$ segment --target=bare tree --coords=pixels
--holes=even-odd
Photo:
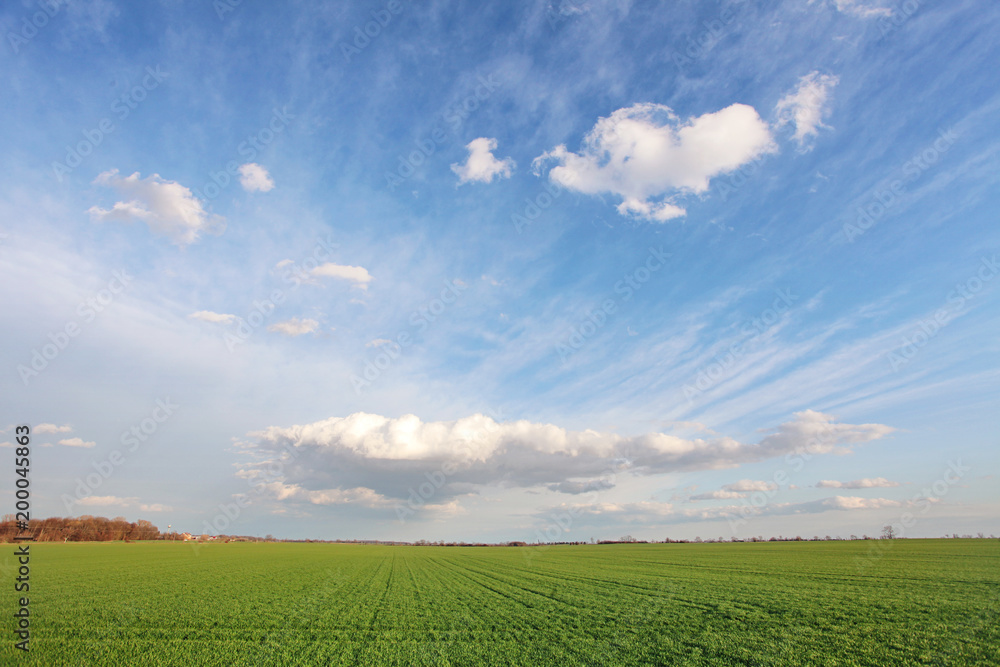
[[[895,529],[891,524],[887,524],[883,527],[881,535],[882,539],[894,539],[898,536]]]

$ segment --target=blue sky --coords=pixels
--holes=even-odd
[[[7,3],[3,9],[0,244],[6,447],[17,423],[35,426],[32,478],[36,515],[123,515],[194,532],[333,538],[496,540],[876,534],[889,522],[911,536],[1000,531],[997,486],[998,323],[998,62],[1000,11],[992,3],[853,0],[754,2],[287,3],[163,1],[137,4],[83,1]]]

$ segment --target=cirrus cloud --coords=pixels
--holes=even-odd
[[[823,123],[823,117],[829,113],[828,104],[831,89],[839,82],[838,77],[830,75],[821,75],[817,70],[801,77],[795,90],[785,95],[775,106],[779,127],[790,124],[796,128],[792,138],[799,144],[801,150],[806,151],[811,148],[809,141],[816,136],[821,128],[828,128]]]

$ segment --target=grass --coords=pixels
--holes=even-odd
[[[31,653],[15,651],[11,621],[7,621],[0,651],[0,664],[87,665],[693,665],[1000,665],[1000,540],[904,540],[876,552],[872,542],[835,542],[574,546],[534,548],[459,548],[302,544],[254,544],[108,543],[32,544],[30,608],[32,616]],[[13,545],[4,545],[3,616],[10,620],[18,594],[13,593]]]

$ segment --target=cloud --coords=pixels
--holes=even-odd
[[[824,116],[829,112],[828,103],[831,89],[839,83],[838,77],[830,75],[822,75],[816,70],[800,78],[799,83],[795,90],[785,95],[777,104],[775,108],[778,119],[778,128],[791,123],[796,128],[792,138],[799,144],[800,148],[806,150],[810,148],[809,139],[816,136],[820,128],[826,128],[822,121]]]
[[[850,445],[879,439],[894,430],[881,424],[837,424],[831,415],[805,410],[752,445],[726,437],[687,439],[658,432],[631,437],[591,430],[570,431],[552,424],[521,421],[498,422],[480,413],[454,421],[424,422],[412,414],[393,418],[362,412],[303,425],[271,428],[249,434],[249,439],[237,445],[249,459],[240,468],[239,475],[253,481],[276,467],[282,474],[267,480],[302,490],[289,498],[310,498],[306,493],[364,487],[389,498],[406,498],[409,490],[437,472],[445,481],[435,492],[440,501],[490,486],[530,488],[543,486],[560,493],[578,493],[588,485],[593,489],[612,487],[618,474],[649,475],[671,472],[731,468],[796,452],[817,454],[850,451]],[[725,491],[737,491],[746,483],[738,483]]]
[[[196,319],[212,323],[218,323],[229,324],[237,319],[236,315],[216,313],[211,311],[198,311],[189,315],[188,318]]]
[[[97,445],[95,441],[85,441],[78,437],[66,439],[58,441],[58,444],[71,447],[91,448]]]
[[[816,484],[816,488],[832,488],[853,489],[876,488],[887,488],[899,486],[899,483],[890,481],[882,477],[876,478],[865,478],[857,480],[845,482],[829,480],[822,480]]]
[[[50,434],[71,432],[72,428],[68,425],[58,426],[54,424],[42,423],[34,427],[34,434]]]
[[[553,491],[568,494],[579,494],[610,489],[615,487],[615,482],[608,479],[593,479],[582,481],[565,481],[558,484],[551,484],[547,487]]]
[[[718,490],[712,492],[694,495],[688,499],[694,501],[717,499],[733,499],[746,497],[746,493],[722,490]]]
[[[774,482],[758,481],[746,479],[735,483],[724,485],[722,488],[728,491],[737,492],[749,492],[768,491],[778,488]]]
[[[538,519],[550,521],[554,512],[565,512],[575,517],[596,519],[602,522],[644,524],[676,523],[694,521],[728,520],[746,516],[747,505],[732,505],[717,507],[678,509],[673,504],[650,501],[627,503],[581,503],[547,508],[536,515]],[[753,508],[752,516],[784,516],[810,514],[819,514],[830,511],[862,511],[915,506],[915,501],[899,501],[883,498],[868,498],[836,496],[820,500],[797,503],[770,504]]]
[[[349,504],[372,508],[393,507],[396,502],[368,488],[358,487],[347,489],[333,489],[310,491],[296,484],[288,485],[277,482],[273,482],[263,486],[272,492],[274,498],[278,500],[292,499],[307,502],[318,505],[326,505]]]
[[[535,159],[532,164],[537,174],[549,160],[559,163],[549,171],[549,178],[557,184],[588,194],[611,193],[624,199],[618,207],[619,213],[662,222],[685,215],[685,210],[674,201],[679,194],[707,192],[711,178],[732,171],[764,154],[777,151],[768,126],[751,106],[735,104],[716,112],[682,121],[669,107],[648,103],[641,103],[613,112],[608,118],[601,118],[585,138],[580,153],[569,152],[563,144]]]
[[[281,333],[290,336],[298,336],[313,332],[317,329],[319,322],[313,319],[304,319],[292,318],[290,320],[276,323],[267,327],[267,331]]]
[[[240,182],[242,186],[246,191],[251,192],[258,191],[263,192],[267,192],[274,188],[274,183],[266,169],[262,166],[253,162],[244,164],[239,167],[240,178]]]
[[[220,234],[225,228],[225,221],[223,217],[207,213],[200,202],[188,188],[176,182],[163,180],[157,173],[142,180],[138,172],[124,178],[118,177],[118,169],[113,169],[99,175],[93,183],[115,188],[129,199],[117,202],[111,209],[102,209],[96,206],[91,207],[88,211],[94,220],[127,222],[136,219],[142,220],[153,233],[168,237],[175,243],[182,246],[196,242],[203,233]]]
[[[309,276],[319,278],[327,277],[342,280],[346,280],[351,282],[362,289],[367,289],[367,285],[374,279],[365,268],[358,266],[339,265],[332,263],[325,263],[307,272]]]
[[[129,506],[138,499],[133,497],[127,498],[112,496],[90,496],[77,501],[78,504],[86,506],[111,506],[116,505]]]
[[[151,512],[166,512],[173,511],[173,507],[157,503],[152,504],[140,504],[139,507],[140,511]]]
[[[869,18],[881,16],[887,17],[892,15],[892,9],[880,6],[870,6],[863,0],[834,0],[835,7],[839,11],[854,16],[862,18]]]
[[[451,166],[452,171],[459,176],[459,184],[470,182],[476,182],[491,183],[495,175],[501,178],[509,178],[516,164],[510,157],[500,160],[496,159],[491,151],[495,150],[497,146],[497,139],[483,138],[476,138],[465,147],[469,150],[469,155],[464,166],[454,162]]]
[[[384,345],[390,345],[394,343],[390,339],[379,338],[371,341],[365,344],[365,347],[378,347]]]

